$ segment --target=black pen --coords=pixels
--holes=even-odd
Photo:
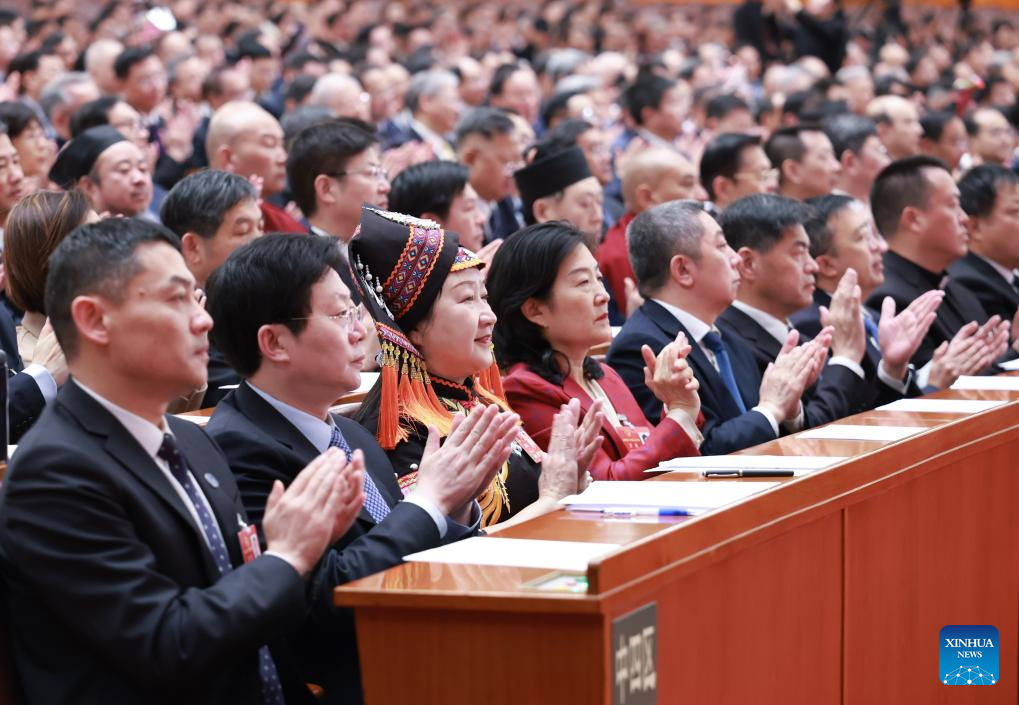
[[[746,470],[737,470],[706,470],[701,474],[705,477],[740,477],[744,478],[751,477],[791,477],[795,475],[793,470],[752,469]]]

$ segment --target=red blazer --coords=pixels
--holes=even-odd
[[[596,256],[600,270],[608,287],[614,296],[620,311],[626,313],[624,278],[629,277],[636,283],[636,277],[633,271],[628,255],[628,246],[626,236],[626,230],[629,224],[637,215],[629,210],[613,227],[608,230],[603,241],[598,247]]]
[[[296,233],[305,233],[307,229],[284,210],[262,199],[260,206],[262,212],[264,223],[264,232],[268,234],[273,232]]]
[[[635,399],[619,375],[610,367],[602,365],[605,375],[599,382],[617,413],[623,415],[635,426],[647,426],[651,434],[642,448],[629,450],[615,428],[606,420],[602,427],[603,443],[593,460],[589,470],[594,480],[642,480],[646,478],[644,471],[675,457],[700,455],[689,437],[675,421],[664,417],[657,428],[648,422]],[[581,401],[581,419],[587,413],[593,401],[586,391],[570,378],[565,379],[563,386],[554,385],[528,369],[522,362],[513,366],[503,378],[503,386],[512,409],[521,416],[525,430],[542,448],[547,450],[554,414],[573,397]]]

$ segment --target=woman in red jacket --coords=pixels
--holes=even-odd
[[[562,221],[531,226],[507,238],[495,257],[487,282],[490,303],[498,318],[493,334],[497,359],[504,371],[503,386],[512,408],[521,416],[526,431],[543,448],[548,442],[553,417],[563,403],[578,397],[585,415],[597,404],[604,411],[603,443],[589,469],[595,480],[644,480],[644,471],[672,458],[698,454],[701,435],[697,427],[700,407],[696,381],[685,359],[690,347],[682,336],[662,350],[657,357],[645,346],[645,382],[663,403],[663,416],[657,426],[650,424],[624,382],[614,370],[588,356],[589,349],[612,339],[608,319],[608,295],[601,281],[596,262],[579,231]]]

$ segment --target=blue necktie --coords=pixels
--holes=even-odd
[[[876,347],[879,341],[878,332],[878,327],[868,315],[864,314],[863,316],[863,320],[866,332],[868,336]]]
[[[719,334],[714,331],[709,331],[701,340],[715,356],[719,374],[742,414],[746,412],[746,408],[739,391],[734,375],[729,354],[727,349]]]
[[[218,525],[209,512],[203,498],[187,470],[187,464],[174,439],[170,434],[164,434],[163,442],[156,455],[167,462],[172,475],[184,489],[199,518],[203,532],[206,537],[216,565],[221,575],[229,573],[233,568],[224,539]],[[259,650],[259,673],[262,685],[263,702],[267,705],[284,705],[285,702],[277,671],[268,646],[262,646]]]
[[[365,472],[364,477],[365,507],[370,515],[377,524],[382,522],[391,510],[369,474]],[[334,425],[332,429],[332,435],[330,441],[330,446],[339,448],[347,455],[348,461],[352,455],[352,450],[344,438],[338,427]]]

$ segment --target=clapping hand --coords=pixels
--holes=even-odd
[[[683,332],[679,332],[675,340],[664,347],[656,357],[647,345],[642,346],[642,354],[645,363],[644,372],[645,384],[659,400],[663,402],[669,410],[682,410],[696,420],[700,407],[700,399],[697,392],[699,385],[686,358],[692,349]]]

